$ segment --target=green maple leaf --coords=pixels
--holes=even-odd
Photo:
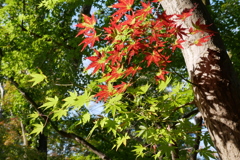
[[[80,106],[81,108],[84,104],[88,105],[88,103],[91,99],[93,97],[89,94],[91,93],[88,93],[86,90],[83,95],[78,96],[76,102],[75,100],[74,106],[79,109],[80,109]]]
[[[142,92],[142,94],[145,94],[148,90],[150,86],[151,85],[146,84],[146,85],[140,87],[140,89]]]
[[[33,112],[35,113],[29,115],[30,119],[31,117],[33,121],[34,120],[39,117],[39,114],[37,112]]]
[[[158,151],[157,154],[153,155],[153,156],[155,160],[159,158],[161,155],[161,151]]]
[[[167,85],[170,83],[171,79],[171,77],[167,77],[166,75],[166,80],[164,81],[159,81],[158,90],[160,91],[164,91],[162,90],[166,89]]]
[[[54,114],[53,119],[57,117],[57,118],[59,121],[62,116],[66,116],[68,111],[67,109],[59,109],[61,110],[54,111]]]
[[[132,151],[136,152],[138,158],[139,156],[143,157],[145,153],[142,151],[146,150],[146,147],[143,147],[142,145],[138,145],[134,147],[137,148]]]
[[[91,116],[88,111],[87,113],[86,111],[86,113],[82,115],[82,120],[80,121],[84,124],[85,124],[90,121]]]
[[[115,146],[117,151],[119,147],[123,144],[126,146],[127,139],[131,139],[130,138],[127,134],[126,132],[125,135],[122,137],[118,137],[117,140],[117,145],[115,145],[114,144],[113,149]]]
[[[42,108],[46,108],[43,110],[45,110],[52,107],[56,107],[57,104],[59,99],[58,98],[56,95],[54,98],[45,98],[49,101],[45,103],[41,106],[39,107]]]
[[[42,133],[44,126],[41,121],[40,124],[33,124],[34,128],[32,132],[29,134],[34,134],[35,132],[35,135],[39,135],[37,134]]]
[[[121,107],[119,104],[122,104],[119,102],[122,98],[122,94],[118,94],[120,95],[117,95],[109,100],[109,102],[105,104],[106,108],[105,109],[106,113],[110,112],[111,110],[113,117],[115,117],[116,110],[117,111],[121,111],[122,108]]]
[[[44,80],[47,80],[47,78],[44,74],[40,73],[41,74],[31,74],[29,75],[33,78],[30,80],[29,81],[29,82],[33,82],[33,83],[32,87],[38,84]]]
[[[69,92],[70,96],[64,99],[65,103],[64,103],[63,107],[69,107],[74,105],[77,98],[77,92],[75,91],[73,92]]]

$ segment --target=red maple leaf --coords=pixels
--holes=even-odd
[[[77,24],[76,27],[83,28],[83,29],[79,31],[79,32],[76,36],[76,37],[80,35],[81,34],[85,33],[87,34],[88,32],[92,32],[94,30],[95,32],[94,27],[95,23],[96,25],[96,20],[94,16],[94,15],[93,13],[91,17],[90,17],[86,15],[82,14],[83,16],[84,22],[82,23]]]
[[[181,44],[181,43],[185,42],[185,40],[179,39],[177,39],[173,45],[172,43],[172,52],[174,52],[176,48],[184,49]]]
[[[126,88],[132,85],[128,83],[128,84],[124,82],[123,82],[120,84],[113,87],[118,90],[114,93],[122,93],[126,91],[124,90],[128,89]]]
[[[179,17],[178,18],[176,18],[184,21],[187,17],[191,16],[193,11],[197,8],[198,5],[197,4],[194,8],[188,9],[187,8],[183,10],[181,14],[175,16]]]
[[[119,8],[119,10],[115,12],[112,16],[119,15],[120,13],[120,15],[125,13],[126,12],[131,10],[131,9],[132,4],[133,6],[134,0],[119,0],[119,3],[115,4],[111,6],[108,7],[113,8]]]
[[[93,56],[85,58],[90,60],[93,62],[85,69],[88,70],[92,68],[94,68],[94,71],[91,73],[94,74],[101,68],[103,72],[104,72],[106,64],[108,61],[108,59],[107,61],[104,53],[101,53],[96,50],[95,49],[95,54],[96,52],[97,56]]]
[[[147,66],[148,68],[153,61],[157,66],[159,66],[159,62],[161,59],[159,58],[161,58],[158,52],[159,51],[154,50],[151,55],[151,53],[148,53],[146,57],[145,56],[145,60],[147,60]],[[161,51],[164,49],[159,50]]]
[[[78,45],[84,44],[84,45],[81,51],[83,51],[87,45],[90,45],[91,49],[94,45],[95,43],[95,41],[99,41],[99,36],[97,36],[95,30],[94,33],[87,34],[87,38],[86,36],[85,39]]]
[[[170,73],[164,69],[166,68],[162,68],[162,70],[161,68],[155,77],[156,80],[159,81],[157,80],[161,80],[165,81],[165,75],[168,73]]]
[[[111,61],[111,65],[115,65],[114,64],[122,61],[122,57],[126,55],[126,53],[119,51],[115,52],[117,51],[112,51],[108,52],[108,53],[112,55],[108,57],[108,60]]]
[[[158,16],[156,20],[161,23],[165,25],[166,26],[170,26],[170,28],[173,24],[174,22],[171,18],[175,15],[167,15],[165,10],[163,13],[156,15]]]
[[[95,95],[94,97],[98,97],[98,101],[101,101],[103,98],[103,101],[105,101],[111,96],[114,94],[113,90],[110,90],[108,86],[106,85],[98,85],[102,90]]]
[[[152,2],[161,2],[163,0],[152,0]]]
[[[167,65],[167,63],[171,63],[170,59],[169,61],[170,56],[165,55],[161,54],[160,57],[161,55],[161,59],[160,63],[162,67]]]
[[[191,34],[195,34],[200,32],[215,33],[214,31],[208,29],[208,27],[212,25],[213,24],[208,25],[200,24],[201,23],[199,18],[194,24],[192,21],[192,24],[194,28],[195,29],[191,28],[190,27],[189,31]]]
[[[135,17],[137,16],[133,13],[132,15],[126,14],[125,15],[127,19],[128,20],[126,20],[122,23],[120,24],[122,25],[126,25],[131,26],[132,30],[134,28],[138,28],[143,21],[142,19],[141,21],[139,17]]]
[[[104,27],[104,29],[107,34],[105,38],[104,39],[104,40],[113,41],[110,43],[114,43],[116,41],[115,38],[117,36],[124,30],[123,26],[119,24],[117,24],[113,22],[110,23],[112,23],[111,26],[107,27]]]
[[[210,35],[208,35],[196,40],[191,44],[190,45],[202,46],[203,44],[204,43],[210,40],[210,37],[214,35],[212,34]]]
[[[170,33],[175,34],[173,35],[178,36],[182,38],[183,40],[183,35],[186,36],[188,35],[184,32],[186,29],[187,28],[184,28],[180,25],[176,27],[176,25],[169,30],[167,31]]]
[[[132,74],[133,77],[135,75],[137,71],[142,69],[142,68],[138,66],[136,67],[130,67],[123,73],[125,74],[124,78],[131,74]]]
[[[128,53],[127,56],[128,54],[127,59],[129,65],[132,59],[135,55],[139,54],[139,50],[142,50],[140,49],[144,50],[144,48],[145,48],[149,45],[145,43],[144,44],[140,42],[140,39],[136,39],[135,41],[129,44],[128,45],[127,49]]]
[[[106,80],[108,81],[115,80],[121,77],[123,74],[122,68],[121,68],[119,63],[115,66],[110,66],[110,67],[112,71],[104,76],[109,78]]]
[[[148,3],[141,2],[143,9],[139,10],[136,11],[136,16],[140,16],[142,19],[146,17],[148,15],[152,13],[152,9],[149,1]]]

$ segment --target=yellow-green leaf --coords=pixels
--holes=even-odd
[[[44,126],[41,121],[40,124],[33,124],[34,128],[32,132],[29,134],[33,134],[37,135],[43,131]]]
[[[131,139],[130,138],[127,134],[126,132],[125,135],[122,137],[118,137],[117,140],[117,145],[114,145],[113,148],[116,146],[116,150],[118,150],[118,149],[123,143],[126,147],[126,143],[127,139]]]
[[[33,83],[32,87],[38,84],[44,80],[48,79],[47,78],[44,74],[40,73],[41,74],[31,74],[29,75],[33,78],[30,80],[29,81],[29,82],[33,82]]]
[[[37,112],[33,112],[35,113],[29,115],[29,117],[33,120],[34,120],[39,117],[39,114]]]
[[[57,117],[57,118],[59,121],[62,116],[66,116],[68,111],[67,109],[59,109],[61,110],[54,111],[53,119]]]
[[[90,116],[89,112],[85,112],[87,113],[83,114],[82,119],[82,123],[85,124],[90,121],[91,115]]]
[[[48,109],[49,108],[53,107],[53,108],[57,106],[58,100],[59,100],[57,96],[53,97],[55,98],[45,98],[49,101],[45,103],[39,108],[46,108],[44,110]]]

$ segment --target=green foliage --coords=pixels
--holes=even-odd
[[[49,155],[49,159],[65,158],[74,159],[99,159],[96,155],[73,140],[61,137],[44,118],[48,118],[53,121],[57,128],[82,137],[113,159],[160,159],[171,159],[171,151],[178,150],[181,159],[188,159],[194,151],[187,150],[195,145],[196,132],[200,129],[190,121],[193,116],[183,117],[197,108],[190,103],[193,99],[191,86],[182,80],[178,74],[187,79],[187,75],[181,53],[178,49],[171,57],[172,64],[166,69],[172,73],[165,81],[155,82],[153,72],[155,68],[144,69],[144,75],[132,77],[134,84],[123,93],[112,96],[105,103],[101,103],[102,109],[91,114],[88,109],[89,105],[100,105],[95,95],[99,90],[98,83],[106,86],[106,79],[98,79],[99,75],[92,76],[85,72],[82,62],[85,57],[92,55],[91,50],[81,51],[79,44],[82,38],[74,38],[78,32],[74,25],[82,19],[79,13],[82,7],[91,4],[91,1],[61,0],[31,0],[27,1],[7,0],[0,2],[0,36],[1,82],[5,83],[5,94],[2,107],[4,111],[3,118],[15,116],[21,118],[25,126],[26,133],[31,146],[23,147],[21,135],[16,136],[19,140],[12,138],[3,138],[12,135],[5,132],[8,127],[1,128],[0,141],[2,145],[8,140],[15,139],[11,144],[0,147],[0,160],[8,157],[15,159],[24,159],[24,155],[36,158],[40,157],[35,155],[38,139],[36,135],[42,132],[48,136],[49,140],[48,148],[57,155]],[[239,16],[238,2],[234,0],[227,1],[214,1],[213,6],[210,6],[217,25],[226,44],[228,50],[232,55],[234,65],[238,66],[239,31],[238,26]],[[106,6],[116,3],[112,0],[93,2],[94,7],[99,10],[94,12],[98,22],[95,27],[101,28],[109,25],[110,16],[115,10]],[[208,132],[199,136],[207,148],[197,150],[205,159],[214,158],[213,153],[210,148],[213,145]],[[26,92],[35,101],[42,113],[38,113],[34,108],[17,90],[8,80],[12,78],[19,84],[19,88]],[[126,40],[130,30],[126,30],[115,38],[119,40]],[[97,48],[110,49],[111,45],[104,48],[105,44],[99,43]],[[13,131],[22,132],[20,128],[9,128]],[[133,7],[141,7],[137,0]],[[102,30],[97,30],[97,34],[101,34]],[[111,88],[114,84],[107,84]],[[115,85],[121,83],[117,81]]]
[[[116,146],[116,150],[118,150],[118,149],[122,144],[126,146],[127,144],[127,139],[131,139],[130,138],[127,134],[126,132],[125,135],[121,137],[118,137],[116,141],[116,145],[113,146],[114,149]]]
[[[55,98],[45,98],[49,101],[45,103],[39,108],[46,108],[43,110],[45,110],[51,107],[56,108],[58,101],[59,100],[57,96],[53,97]]]
[[[32,87],[41,82],[45,80],[47,77],[41,73],[42,74],[33,74],[29,75],[33,78],[30,80],[29,81],[29,82],[33,82],[33,83]]]
[[[146,150],[146,147],[141,146],[143,145],[139,145],[134,147],[137,149],[132,150],[136,153],[137,157],[141,156],[142,158],[144,155],[144,150]],[[159,154],[159,156],[160,156],[160,155]],[[157,158],[158,158],[158,157],[157,156]]]
[[[240,66],[239,59],[240,61],[240,56],[239,52],[240,44],[239,42],[240,38],[240,32],[239,28],[240,18],[239,16],[240,12],[240,2],[237,0],[224,0],[220,1],[218,0],[213,0],[212,4],[209,9],[214,19],[214,22],[218,29],[223,40],[229,55],[232,61],[236,71],[238,72],[238,77],[240,74],[240,69],[239,71]]]
[[[0,159],[32,159],[34,156],[36,160],[41,160],[43,157],[43,155],[35,149],[31,147],[27,146],[22,146],[22,135],[18,133],[21,129],[19,123],[20,125],[19,119],[15,117],[14,118],[2,120],[0,122],[0,141],[1,145],[0,150],[1,154],[0,155]]]
[[[30,113],[29,117],[34,120],[39,117],[39,113],[37,112],[35,112],[31,114]]]
[[[42,133],[44,126],[40,121],[40,124],[33,124],[34,128],[32,132],[29,134],[34,134],[34,132],[36,136],[37,135],[41,133]]]
[[[204,148],[199,150],[199,154],[205,158],[206,160],[210,160],[210,158],[216,159],[215,158],[214,154],[217,153],[215,151],[211,151],[208,147]]]

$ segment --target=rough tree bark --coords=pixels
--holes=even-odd
[[[186,64],[187,69],[193,83],[194,83],[193,87],[195,98],[195,102],[202,115],[220,157],[224,160],[240,160],[240,85],[233,68],[230,60],[227,54],[220,36],[219,34],[215,34],[210,41],[201,46],[188,45],[190,42],[200,38],[203,35],[197,34],[195,35],[191,35],[185,39],[187,40],[182,51]],[[196,22],[199,18],[204,24],[211,24],[213,23],[208,12],[207,11],[201,0],[163,0],[161,3],[167,14],[179,14],[186,8],[193,8],[197,4],[199,5],[194,12],[193,16],[189,17],[182,25],[187,28],[192,27],[192,22]],[[217,32],[217,31],[213,24],[210,29]]]

